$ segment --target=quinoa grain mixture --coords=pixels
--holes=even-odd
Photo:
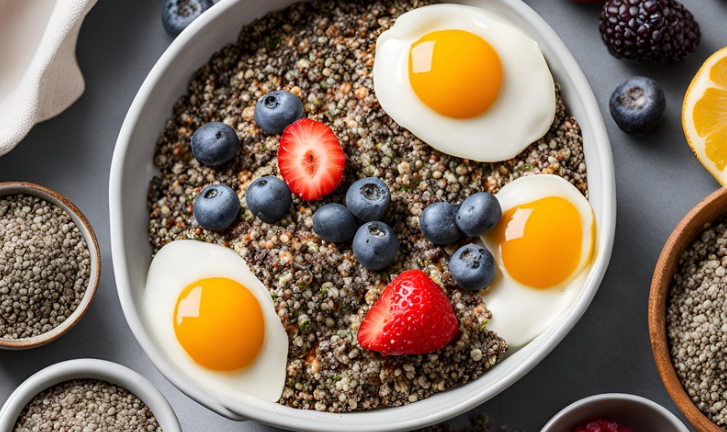
[[[62,383],[48,389],[37,395],[22,411],[14,427],[12,432],[39,432],[58,431],[79,432],[83,431],[106,432],[162,432],[153,414],[140,399],[125,389],[104,381],[94,380],[74,380]]]
[[[507,348],[507,343],[485,327],[492,314],[477,294],[457,288],[447,266],[449,254],[472,238],[446,248],[430,245],[419,231],[418,216],[427,205],[444,199],[456,204],[477,191],[497,192],[503,185],[523,175],[549,172],[563,176],[587,195],[586,176],[581,134],[577,122],[567,114],[559,96],[556,118],[548,134],[513,160],[494,164],[463,160],[435,151],[393,121],[381,109],[374,94],[372,71],[376,39],[401,13],[433,2],[413,0],[347,2],[340,0],[316,0],[267,15],[242,29],[238,43],[223,47],[194,76],[186,94],[177,103],[156,146],[155,161],[161,172],[151,183],[148,198],[150,214],[149,239],[156,250],[174,239],[196,239],[230,247],[239,253],[270,292],[290,340],[286,385],[279,403],[297,408],[339,412],[403,405],[475,379],[500,360]],[[256,219],[246,207],[244,196],[248,184],[257,177],[278,174],[276,160],[279,136],[268,136],[257,127],[253,118],[255,101],[267,92],[286,88],[303,100],[307,116],[331,126],[346,153],[347,164],[342,184],[321,202],[304,202],[295,196],[290,214],[272,226]],[[432,354],[386,358],[361,349],[356,340],[357,327],[384,287],[398,274],[407,269],[422,269],[449,295],[460,324],[460,333],[453,343]],[[359,267],[349,244],[324,243],[312,232],[312,215],[323,202],[344,202],[346,188],[355,180],[372,175],[385,181],[391,191],[392,201],[384,220],[397,233],[400,249],[395,264],[380,273]],[[191,204],[204,186],[221,182],[238,191],[242,205],[241,218],[223,233],[202,230],[194,220]],[[239,154],[230,162],[217,168],[204,167],[193,158],[188,144],[195,129],[211,121],[222,121],[236,128],[241,141]]]
[[[78,306],[86,291],[90,276],[90,254],[83,236],[70,217],[63,209],[49,202],[36,197],[20,195],[15,195],[0,198],[0,338],[9,339],[30,338],[52,330],[68,318]]]
[[[667,313],[667,334],[672,360],[677,374],[685,390],[697,407],[709,418],[724,430],[727,430],[727,325],[724,317],[727,306],[727,221],[723,218],[712,225],[707,225],[703,233],[681,256],[670,290]]]

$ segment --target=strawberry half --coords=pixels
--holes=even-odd
[[[330,194],[341,182],[345,165],[345,155],[338,140],[332,130],[324,124],[307,118],[303,118],[289,125],[282,134],[277,155],[278,165],[281,175],[292,191],[300,196],[304,201],[319,200],[324,196]]]
[[[439,286],[432,281],[427,274],[419,270],[410,270],[402,273],[387,286],[362,321],[357,334],[357,340],[363,348],[379,352],[384,356],[428,353],[441,349],[453,340],[458,333],[459,325],[449,299]]]

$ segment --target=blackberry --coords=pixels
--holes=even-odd
[[[673,64],[681,62],[696,50],[701,38],[700,29],[692,14],[680,3],[675,0],[609,0],[603,7],[600,18],[600,33],[611,54],[616,57],[663,64]]]

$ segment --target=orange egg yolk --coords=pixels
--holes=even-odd
[[[260,304],[254,295],[245,287],[236,281],[225,278],[210,278],[197,281],[186,287],[179,295],[174,312],[174,328],[177,339],[184,349],[197,364],[216,371],[233,371],[246,367],[255,360],[261,350],[264,339],[264,321]]]
[[[461,30],[443,30],[426,34],[411,46],[409,58],[409,79],[414,92],[422,102],[435,111],[447,117],[462,119],[478,116],[488,110],[495,101],[500,90],[503,78],[501,63],[496,52],[487,41],[472,33]]]
[[[501,220],[493,230],[492,235],[500,249],[502,263],[511,277],[524,285],[540,289],[550,288],[568,279],[575,271],[581,261],[582,251],[583,229],[579,210],[569,201],[561,197],[548,197],[515,207],[503,213]]]

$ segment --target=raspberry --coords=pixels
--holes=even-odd
[[[620,426],[617,422],[609,420],[602,418],[592,420],[574,428],[571,432],[633,432],[631,428],[627,426]]]
[[[700,28],[693,16],[682,4],[675,0],[609,0],[603,7],[600,18],[600,34],[610,53],[616,57],[661,64],[675,64],[683,61],[695,51],[701,40]]]

